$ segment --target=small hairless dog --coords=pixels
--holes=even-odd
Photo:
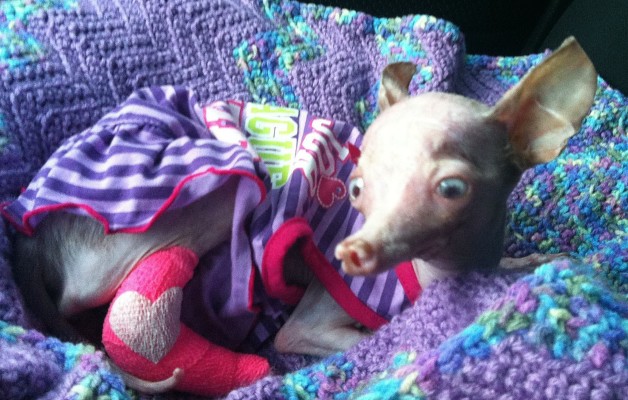
[[[506,211],[506,200],[524,170],[557,157],[566,145],[568,139],[577,132],[593,101],[596,89],[596,73],[594,67],[575,39],[569,38],[560,47],[505,94],[493,108],[464,97],[442,93],[426,93],[409,99],[407,89],[414,67],[405,63],[390,65],[383,73],[379,102],[382,112],[366,133],[358,166],[352,174],[352,204],[367,218],[364,226],[337,246],[335,255],[343,261],[343,269],[352,274],[371,274],[380,272],[401,260],[412,258],[422,286],[436,279],[479,266],[497,266],[501,259]],[[502,266],[525,266],[528,260],[503,259]]]
[[[596,88],[596,73],[588,57],[572,37],[505,94],[493,108],[455,94],[429,93],[408,97],[408,86],[416,68],[410,63],[392,63],[383,72],[379,99],[380,115],[368,129],[363,141],[343,125],[308,121],[317,136],[299,141],[294,171],[299,171],[299,183],[321,206],[314,210],[300,204],[302,218],[285,219],[268,233],[254,234],[258,221],[271,214],[283,195],[264,194],[265,183],[254,177],[262,168],[259,163],[248,169],[239,166],[234,146],[221,148],[219,163],[230,163],[228,172],[215,167],[194,182],[218,188],[193,197],[202,185],[190,185],[187,203],[164,202],[152,217],[138,225],[113,226],[113,218],[97,210],[100,199],[86,207],[69,200],[29,206],[29,198],[6,207],[3,214],[26,235],[17,235],[14,273],[28,303],[56,334],[68,335],[74,332],[58,316],[66,318],[83,311],[111,303],[105,330],[110,325],[116,340],[104,343],[110,353],[118,345],[128,347],[154,363],[127,365],[112,357],[127,374],[127,383],[147,392],[174,388],[204,394],[220,394],[269,372],[261,365],[259,375],[199,389],[193,369],[198,367],[165,363],[162,375],[149,373],[168,360],[163,355],[179,346],[178,338],[189,334],[184,324],[147,348],[140,340],[153,334],[145,331],[130,339],[119,325],[118,305],[132,303],[124,284],[138,271],[145,270],[152,279],[179,269],[190,275],[164,278],[167,289],[154,296],[168,294],[178,306],[164,321],[177,322],[184,302],[175,288],[195,285],[191,274],[199,260],[217,260],[210,276],[215,292],[237,292],[236,278],[244,277],[245,305],[252,314],[257,302],[284,313],[272,300],[259,300],[260,286],[270,299],[277,287],[278,299],[296,305],[275,336],[275,346],[281,351],[323,355],[348,348],[367,335],[363,327],[376,328],[377,314],[364,323],[359,296],[344,288],[361,282],[362,276],[393,276],[390,270],[404,262],[422,288],[439,279],[476,268],[523,266],[543,260],[542,256],[521,261],[504,259],[501,263],[506,215],[506,200],[524,170],[557,157],[570,137],[577,132],[592,103]],[[142,96],[131,98],[132,114],[124,106],[103,122],[95,129],[61,147],[69,154],[76,142],[93,140],[81,153],[96,164],[98,148],[114,146],[120,132],[135,123],[140,109],[148,115],[167,101],[155,93],[148,104],[146,91]],[[281,174],[281,153],[263,154],[265,141],[253,136],[243,141],[225,137],[256,162],[274,160],[265,167],[274,188],[297,185]],[[255,318],[230,315],[224,318],[231,323],[224,334],[208,334],[202,339],[236,350],[260,325]],[[235,131],[226,119],[214,123],[205,114],[205,126],[194,125],[199,112],[187,104],[174,111],[189,113],[183,123],[171,109],[159,109],[171,130],[207,128],[216,136]],[[331,239],[310,228],[325,210],[336,210],[337,223],[326,230]],[[42,169],[65,168],[73,172],[66,177],[69,183],[85,168],[60,157]],[[230,263],[246,254],[246,268],[253,264],[265,265],[257,272],[228,272]],[[149,203],[140,201],[124,211],[132,220]],[[225,368],[221,364],[204,371],[209,382]],[[138,141],[158,127],[156,122],[141,129]],[[320,266],[334,264],[345,279],[328,278],[335,269]],[[33,185],[47,186],[54,180],[35,177]],[[107,195],[128,199],[125,191],[110,191]],[[318,175],[324,168],[337,170],[335,176]],[[226,115],[228,107],[203,109]],[[302,164],[311,155],[318,169]],[[112,171],[90,167],[94,176]],[[159,152],[159,163],[165,163],[170,154]],[[397,311],[410,302],[401,295]],[[130,140],[123,146],[151,146]],[[148,297],[139,283],[131,289]],[[341,161],[326,165],[326,155]],[[279,264],[279,277],[268,266]],[[103,132],[113,131],[107,142]],[[358,212],[349,209],[345,197]],[[276,237],[293,238],[284,243]],[[163,354],[154,349],[165,345]],[[263,286],[255,279],[262,274]],[[247,208],[241,198],[248,195]],[[328,251],[319,250],[325,241]],[[358,160],[354,169],[349,159]],[[208,174],[213,181],[201,181]],[[258,255],[253,248],[263,246]],[[259,362],[254,357],[244,362]]]

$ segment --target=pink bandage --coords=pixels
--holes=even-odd
[[[109,309],[103,328],[103,342],[108,354],[118,367],[128,374],[149,382],[157,382],[169,379],[177,368],[184,372],[172,388],[201,395],[217,396],[252,382],[268,374],[269,368],[268,361],[261,357],[236,353],[211,343],[180,322],[180,316],[183,287],[191,278],[199,259],[191,250],[181,247],[172,247],[152,254],[140,261],[121,285]]]

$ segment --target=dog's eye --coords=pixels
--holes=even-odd
[[[349,190],[350,200],[353,201],[357,200],[361,193],[364,185],[364,182],[362,177],[355,177],[350,180],[349,185]]]
[[[438,188],[438,193],[443,197],[449,199],[454,199],[459,198],[465,195],[468,190],[468,186],[466,182],[461,179],[457,178],[447,178],[439,182]]]

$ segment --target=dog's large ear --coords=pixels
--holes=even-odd
[[[504,124],[507,129],[515,163],[523,170],[537,164],[547,162],[557,157],[564,148],[569,138],[579,130],[582,121],[592,105],[597,85],[597,74],[592,63],[582,48],[573,37],[569,37],[558,49],[527,74],[519,83],[508,91],[498,102],[492,110],[490,117]]]
[[[409,93],[409,85],[412,78],[416,71],[416,65],[410,62],[396,62],[386,66],[382,73],[381,82],[378,97],[378,106],[380,111],[382,111],[404,98],[408,97]]]

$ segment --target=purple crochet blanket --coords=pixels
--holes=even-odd
[[[301,108],[364,128],[374,119],[378,76],[385,63],[409,59],[420,66],[410,88],[413,93],[429,90],[457,92],[491,104],[545,55],[510,58],[466,55],[462,33],[450,23],[423,15],[386,20],[350,11],[276,0],[83,0],[5,0],[0,5],[0,201],[14,199],[62,139],[87,128],[140,86],[172,84],[193,87],[202,102],[232,98]],[[628,99],[600,79],[596,101],[579,134],[572,138],[562,157],[526,173],[510,199],[505,255],[519,256],[535,252],[569,252],[583,262],[557,261],[525,274],[471,274],[461,279],[441,281],[427,288],[416,304],[355,348],[323,360],[274,353],[270,346],[263,352],[274,366],[274,375],[229,394],[228,398],[331,398],[392,399],[427,398],[628,398],[628,136]],[[100,350],[82,343],[63,343],[38,329],[37,321],[27,315],[10,274],[10,229],[0,222],[0,399],[50,398],[136,398],[141,396],[126,389]]]

